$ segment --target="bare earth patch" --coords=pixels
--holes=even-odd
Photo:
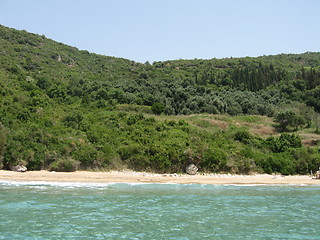
[[[220,127],[220,128],[224,129],[228,128],[229,124],[227,122],[213,119],[204,118],[202,119],[208,121],[211,125]]]
[[[273,135],[277,133],[276,129],[274,127],[268,126],[261,124],[253,126],[252,126],[250,130],[251,133],[255,135],[264,136],[269,136]]]
[[[302,133],[298,135],[302,138],[302,142],[304,146],[310,147],[317,146],[320,141],[320,136],[319,134],[311,133]]]

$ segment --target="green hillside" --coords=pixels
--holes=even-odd
[[[238,173],[261,172],[279,172],[285,174],[307,173],[316,170],[320,164],[320,155],[317,148],[320,104],[319,98],[320,68],[320,53],[286,54],[253,58],[243,58],[178,60],[143,64],[124,59],[95,54],[59,43],[42,36],[0,26],[0,167],[7,169],[18,164],[24,164],[30,169],[43,169],[72,171],[76,169],[120,169],[125,168],[161,172],[182,172],[188,164],[195,163],[201,171],[216,172],[222,171]],[[274,130],[269,132],[255,131],[257,127]],[[302,146],[302,140],[309,145]]]

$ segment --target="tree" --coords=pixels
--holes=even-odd
[[[158,102],[156,102],[152,105],[151,109],[153,112],[153,113],[158,115],[162,113],[165,109],[165,107],[162,103]]]
[[[300,127],[306,124],[306,122],[303,116],[299,114],[298,114],[292,110],[286,110],[277,114],[275,118],[275,121],[279,123],[279,126],[282,131],[287,131],[290,129],[288,128],[293,128],[296,130]]]

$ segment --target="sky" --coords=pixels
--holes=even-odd
[[[257,56],[287,53],[320,52],[320,0],[155,0],[0,0],[0,24],[9,27],[42,35],[59,42],[92,52],[105,55],[125,58],[139,62],[149,62],[179,59],[209,59],[213,58]]]

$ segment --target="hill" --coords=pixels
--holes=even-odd
[[[253,171],[262,172],[280,172],[284,174],[305,173],[316,170],[320,162],[320,156],[317,150],[317,136],[314,132],[318,128],[320,104],[318,97],[320,77],[320,53],[286,54],[253,58],[237,58],[202,60],[182,60],[148,63],[143,64],[124,59],[104,56],[83,51],[54,41],[42,36],[0,26],[0,166],[6,169],[18,164],[24,164],[30,169],[45,169],[58,170],[127,168],[163,172],[181,172],[190,163],[196,163],[202,171],[219,171],[245,173]],[[247,124],[239,124],[235,119],[242,117],[254,122],[267,117],[273,117],[278,121],[277,129],[270,131],[271,118],[263,129],[267,130],[267,135]],[[287,133],[277,134],[281,131],[303,131],[304,142],[314,146],[308,148],[301,145],[301,139],[297,134]]]

